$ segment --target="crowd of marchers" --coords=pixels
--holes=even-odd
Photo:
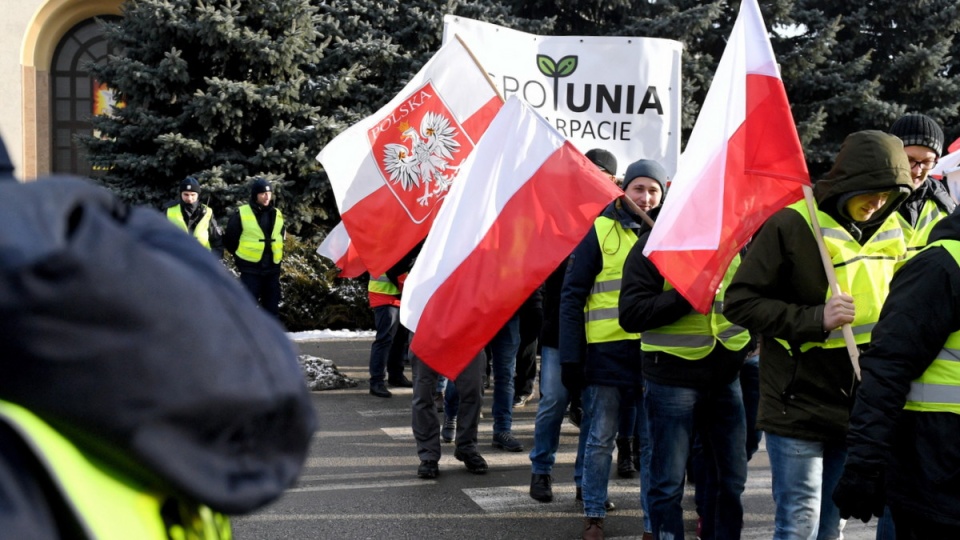
[[[369,297],[377,331],[370,353],[370,395],[390,398],[388,386],[413,388],[412,421],[421,478],[436,478],[443,443],[454,443],[454,455],[473,474],[488,471],[477,437],[484,391],[492,386],[493,448],[516,453],[525,447],[511,432],[512,407],[524,407],[533,390],[539,352],[539,396],[532,447],[530,497],[547,504],[553,500],[553,468],[564,418],[580,428],[573,481],[584,518],[583,539],[603,539],[604,520],[614,508],[606,493],[612,468],[621,477],[639,477],[645,538],[684,538],[682,499],[686,481],[695,483],[698,539],[740,538],[747,464],[764,436],[772,473],[776,540],[840,540],[846,519],[880,517],[877,540],[960,538],[960,445],[951,444],[960,427],[960,216],[953,215],[957,204],[941,181],[928,175],[944,151],[943,129],[925,114],[907,114],[886,130],[855,131],[845,139],[829,172],[814,183],[812,203],[801,200],[776,212],[729,265],[708,313],[695,311],[643,253],[669,187],[663,166],[646,158],[632,162],[618,178],[616,157],[602,148],[591,150],[586,157],[622,187],[625,196],[606,206],[582,241],[455,380],[446,380],[407,349],[410,337],[398,320],[404,280],[416,259],[416,249],[384,275],[369,277]],[[403,376],[406,364],[412,365],[412,381]]]

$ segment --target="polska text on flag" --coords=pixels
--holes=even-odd
[[[338,277],[347,278],[353,278],[358,277],[364,273],[366,269],[355,248],[342,222],[340,222],[330,231],[321,243],[317,250],[318,254],[331,260],[339,270]]]
[[[609,202],[623,193],[613,182],[531,108],[515,97],[510,97],[465,165],[436,219],[406,283],[400,312],[401,322],[414,333],[410,349],[435,370],[454,379],[588,232],[595,218]]]
[[[502,104],[501,99],[460,40],[452,40],[439,50],[395,98],[377,112],[345,130],[324,147],[317,157],[328,174],[343,222],[357,251],[372,275],[381,275],[412,249],[426,234],[460,167]]]
[[[778,209],[803,198],[803,185],[809,185],[809,175],[784,88],[761,14],[756,0],[743,0],[738,17],[683,155],[674,182],[643,252],[655,264],[665,278],[701,313],[707,313],[729,263],[764,221]]]

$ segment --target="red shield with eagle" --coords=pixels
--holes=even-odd
[[[427,82],[367,132],[373,156],[387,186],[413,222],[421,223],[431,215],[448,192],[461,163],[473,149],[473,144],[431,83]]]

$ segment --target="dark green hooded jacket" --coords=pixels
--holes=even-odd
[[[855,378],[846,348],[826,349],[816,347],[800,354],[798,346],[803,343],[824,341],[827,334],[821,327],[828,283],[814,236],[803,216],[793,209],[785,208],[773,215],[757,233],[725,296],[724,314],[730,320],[762,336],[758,427],[776,435],[814,441],[843,442],[855,388]],[[853,133],[845,140],[830,172],[813,187],[819,211],[830,215],[863,244],[910,193],[912,186],[909,165],[900,140],[877,130]],[[886,204],[866,223],[853,223],[842,207],[849,198],[858,193],[893,190]],[[793,355],[774,338],[779,338],[797,346]]]

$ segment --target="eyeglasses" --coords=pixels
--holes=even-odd
[[[937,159],[930,160],[920,161],[909,158],[909,162],[911,170],[919,166],[921,170],[929,170],[933,168],[937,163]]]

